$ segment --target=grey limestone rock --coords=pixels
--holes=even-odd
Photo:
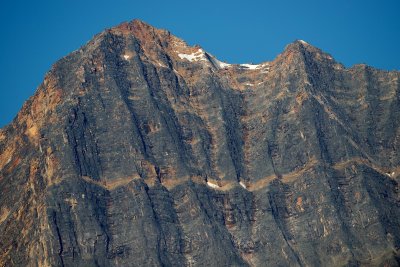
[[[13,122],[0,130],[0,266],[399,266],[400,240],[400,99],[399,72],[378,70],[362,64],[346,68],[322,51],[300,40],[290,44],[275,60],[255,65],[232,65],[221,62],[198,46],[191,47],[167,31],[157,29],[136,20],[104,31],[84,46],[55,63],[34,95],[25,104]]]

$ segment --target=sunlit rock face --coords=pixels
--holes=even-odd
[[[230,64],[222,62],[198,46],[192,47],[168,32],[135,20],[100,33],[83,47],[58,61],[49,72],[33,97],[28,100],[12,123],[0,131],[0,266],[380,266],[395,266],[399,264],[400,229],[400,127],[400,99],[399,72],[386,72],[360,64],[346,69],[329,55],[303,41],[291,43],[275,60],[258,64]]]

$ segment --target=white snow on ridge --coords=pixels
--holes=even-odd
[[[266,68],[269,69],[269,67],[268,63],[265,63],[261,64],[241,64],[238,66],[253,70],[258,69],[260,69],[264,67],[268,67]]]
[[[192,62],[192,61],[196,61],[197,57],[195,54],[180,54],[182,53],[178,54],[178,56],[182,59],[186,59]]]
[[[301,42],[303,44],[309,44],[303,40],[299,40],[299,42]]]
[[[206,54],[209,56],[210,60],[214,66],[218,68],[219,69],[221,69],[226,68],[231,66],[232,65],[224,62],[219,61],[216,57],[208,53]]]
[[[195,61],[207,61],[206,57],[205,56],[204,51],[201,49],[199,49],[199,50],[191,54],[189,54],[179,53],[178,56],[182,59],[187,59],[187,60],[192,62]]]
[[[175,51],[181,59],[185,59],[191,62],[198,61],[208,61],[212,63],[217,69],[224,69],[230,67],[238,67],[244,69],[253,70],[262,69],[262,73],[266,73],[266,71],[269,71],[269,64],[270,63],[266,62],[259,64],[231,64],[218,60],[216,57],[200,48],[195,52],[190,54],[180,53],[178,52],[180,51]]]
[[[246,64],[240,64],[241,67],[244,67],[250,69],[257,69],[261,67],[260,65]]]
[[[213,63],[216,63],[219,68],[225,68],[230,66],[232,65],[224,62],[222,62],[215,58],[215,62]]]

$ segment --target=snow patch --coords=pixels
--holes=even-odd
[[[308,45],[308,43],[303,40],[299,40],[299,43],[300,41],[303,45],[304,44]]]
[[[213,56],[213,61],[214,65],[215,65],[219,68],[221,69],[226,68],[231,66],[232,65],[221,61],[220,61],[214,57]]]
[[[223,69],[231,66],[232,65],[221,61],[220,61],[214,56],[208,53],[206,53],[209,59],[214,66],[218,69]]]
[[[241,181],[238,183],[245,189],[247,189],[246,185]]]
[[[130,56],[126,54],[122,56],[125,58],[123,59],[127,60],[131,57]]]
[[[220,187],[216,184],[209,181],[207,181],[207,185],[212,188],[218,188]]]
[[[340,65],[342,64],[335,64],[334,67],[334,69],[339,70],[343,69],[344,68]]]
[[[387,174],[386,172],[386,175],[392,178],[395,177],[395,172],[390,173],[389,171]]]
[[[253,69],[258,69],[262,66],[260,65],[246,64],[240,64],[240,66],[245,68],[255,70]]]
[[[260,73],[266,73],[269,71],[270,67],[268,62],[267,62],[260,64],[231,64],[218,60],[216,57],[200,48],[195,52],[190,54],[182,53],[178,52],[180,51],[175,51],[181,59],[185,59],[191,62],[198,61],[208,61],[212,63],[217,69],[225,69],[233,66],[245,69],[251,70],[255,70],[259,69],[263,71]],[[253,84],[249,85],[253,87]]]
[[[207,59],[203,50],[201,49],[199,49],[199,50],[191,54],[178,53],[178,55],[181,59],[185,59],[191,62],[196,61],[207,61]]]
[[[261,64],[241,64],[239,65],[240,67],[253,70],[265,68],[267,70],[269,70],[269,66],[268,63],[265,63]]]

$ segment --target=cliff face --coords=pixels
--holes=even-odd
[[[231,65],[221,62],[198,47],[191,47],[169,33],[136,20],[105,31],[79,50],[58,61],[47,75],[34,96],[27,101],[14,121],[0,131],[0,266],[343,266],[398,265],[400,242],[400,99],[399,72],[382,71],[363,65],[345,68],[326,53],[302,41],[293,42],[273,61],[255,65]]]

